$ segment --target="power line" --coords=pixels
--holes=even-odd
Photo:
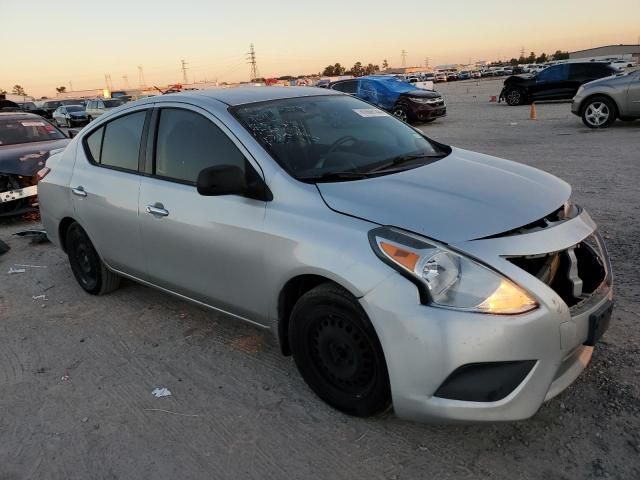
[[[251,65],[251,72],[250,77],[251,75],[250,81],[257,79],[259,76],[258,71],[255,51],[254,47],[254,43],[250,44],[250,50],[247,54],[247,58],[248,62],[247,63]]]
[[[401,53],[401,59],[402,57],[401,65],[403,68],[406,67],[406,60],[407,52],[403,49]]]
[[[188,83],[187,74],[187,61],[186,63],[184,59],[182,60],[181,61],[181,66],[183,77],[183,83],[186,84]]]

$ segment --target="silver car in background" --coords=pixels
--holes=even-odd
[[[580,116],[587,127],[594,128],[607,128],[619,118],[624,121],[632,121],[640,118],[640,69],[623,74],[604,78],[584,84],[578,90],[573,100],[571,110],[575,115]]]
[[[399,417],[428,421],[487,421],[524,419],[534,414],[544,401],[563,391],[589,363],[594,345],[609,325],[613,302],[611,266],[602,239],[588,213],[570,200],[571,186],[547,173],[520,164],[443,145],[383,111],[353,97],[327,89],[266,87],[200,91],[159,96],[129,103],[102,116],[74,138],[64,152],[49,159],[40,184],[41,215],[50,239],[67,253],[75,279],[90,294],[104,294],[115,289],[123,276],[273,332],[284,355],[292,354],[303,378],[314,392],[333,407],[352,415],[369,416],[392,406]]]

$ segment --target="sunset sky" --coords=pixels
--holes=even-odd
[[[16,84],[21,84],[30,95],[54,95],[56,86],[73,84],[73,89],[104,88],[104,73],[110,73],[115,88],[125,87],[124,74],[133,88],[138,85],[138,65],[142,65],[147,84],[163,85],[181,80],[180,59],[189,63],[188,80],[247,81],[250,70],[245,57],[251,42],[255,44],[259,73],[266,77],[318,72],[328,64],[338,62],[349,67],[356,61],[379,64],[386,58],[391,66],[400,65],[402,48],[407,51],[407,65],[423,65],[427,56],[431,65],[517,57],[521,48],[538,53],[580,49],[609,44],[637,43],[640,36],[640,0],[537,0],[525,8],[525,3],[511,0],[460,0],[348,1],[340,0],[304,1],[246,1],[185,0],[171,2],[144,0],[114,0],[99,2],[92,0],[25,1],[2,0],[0,4],[2,60],[0,67],[0,87],[8,91]]]

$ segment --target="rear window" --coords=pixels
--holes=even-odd
[[[8,145],[37,142],[53,140],[64,139],[64,135],[52,125],[43,119],[14,119],[10,120],[0,120],[0,145]]]
[[[114,108],[123,105],[125,102],[122,100],[104,100],[103,103],[106,108]]]
[[[85,138],[85,145],[92,161],[101,165],[118,169],[133,171],[138,171],[138,162],[141,139],[146,115],[146,111],[141,111],[123,116],[109,122],[104,126],[93,132]]]

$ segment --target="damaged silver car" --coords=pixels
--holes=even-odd
[[[418,420],[461,421],[517,420],[532,416],[544,402],[569,386],[589,363],[595,344],[608,328],[613,305],[612,272],[605,246],[589,213],[571,201],[571,186],[554,176],[528,166],[441,144],[382,110],[349,95],[326,89],[265,87],[194,91],[139,100],[107,113],[84,129],[63,153],[51,156],[40,189],[42,219],[50,239],[67,253],[74,277],[89,294],[108,294],[125,277],[269,330],[278,340],[283,354],[292,355],[303,378],[318,396],[342,412],[366,417],[392,406],[398,416]]]
[[[0,216],[16,215],[37,209],[37,194],[38,172],[43,169],[45,163],[51,152],[65,147],[69,140],[62,132],[40,116],[28,113],[0,113]]]

